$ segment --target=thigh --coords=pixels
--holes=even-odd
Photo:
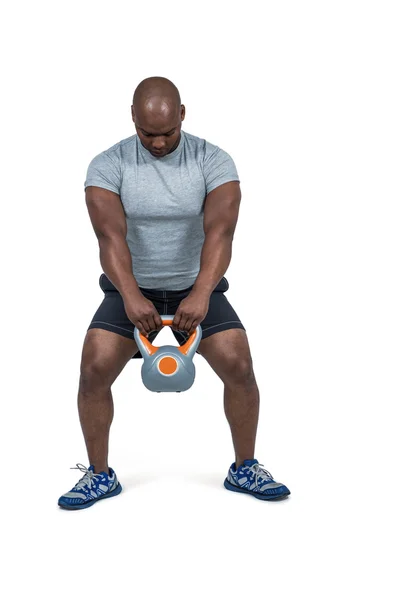
[[[199,346],[198,351],[206,360],[215,372],[221,379],[224,383],[237,382],[254,377],[253,370],[252,359],[246,331],[242,329],[231,329],[221,331],[201,341]]]
[[[81,376],[81,380],[88,382],[94,380],[99,384],[111,386],[132,356],[137,350],[137,346],[134,340],[103,329],[92,328],[87,331],[83,345],[80,368]]]

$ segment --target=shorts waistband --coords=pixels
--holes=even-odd
[[[160,299],[166,296],[170,297],[174,297],[172,296],[177,295],[188,293],[193,287],[193,285],[183,290],[164,290],[148,288],[144,288],[140,286],[139,287],[140,290],[147,294],[151,294],[151,295],[160,297]]]
[[[192,285],[187,288],[180,290],[167,290],[138,287],[145,295],[149,295],[160,300],[171,299],[173,300],[186,295],[193,289],[194,285]],[[104,292],[118,292],[117,288],[112,283],[104,273],[102,273],[99,280],[99,285]],[[229,284],[226,278],[224,276],[217,285],[214,291],[219,291],[226,292],[229,288]]]

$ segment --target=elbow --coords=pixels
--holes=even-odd
[[[123,232],[119,232],[113,231],[114,232],[107,233],[103,232],[102,234],[98,235],[98,242],[100,251],[109,249],[111,247],[117,246],[122,243],[126,243],[126,237]]]
[[[223,240],[228,242],[233,240],[235,230],[235,226],[229,226],[225,224],[223,225],[215,225],[204,229],[204,231],[206,238],[212,238],[216,240]]]

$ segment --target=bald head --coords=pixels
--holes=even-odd
[[[170,153],[179,145],[181,124],[185,116],[185,107],[181,103],[179,91],[175,85],[168,79],[161,77],[149,77],[140,82],[134,92],[131,110],[136,129],[143,146],[153,153],[159,151],[164,155]]]
[[[179,92],[176,86],[168,79],[161,77],[150,77],[143,80],[137,87],[134,93],[132,106],[136,114],[150,113],[158,116],[162,116],[167,119],[178,114],[181,106],[181,100]]]

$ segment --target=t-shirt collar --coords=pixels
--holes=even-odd
[[[141,153],[146,156],[146,160],[152,160],[156,161],[165,162],[170,160],[178,155],[182,150],[184,143],[184,132],[181,128],[180,136],[180,140],[178,145],[175,150],[164,156],[158,157],[151,154],[143,145],[138,135],[138,139],[139,145]]]

